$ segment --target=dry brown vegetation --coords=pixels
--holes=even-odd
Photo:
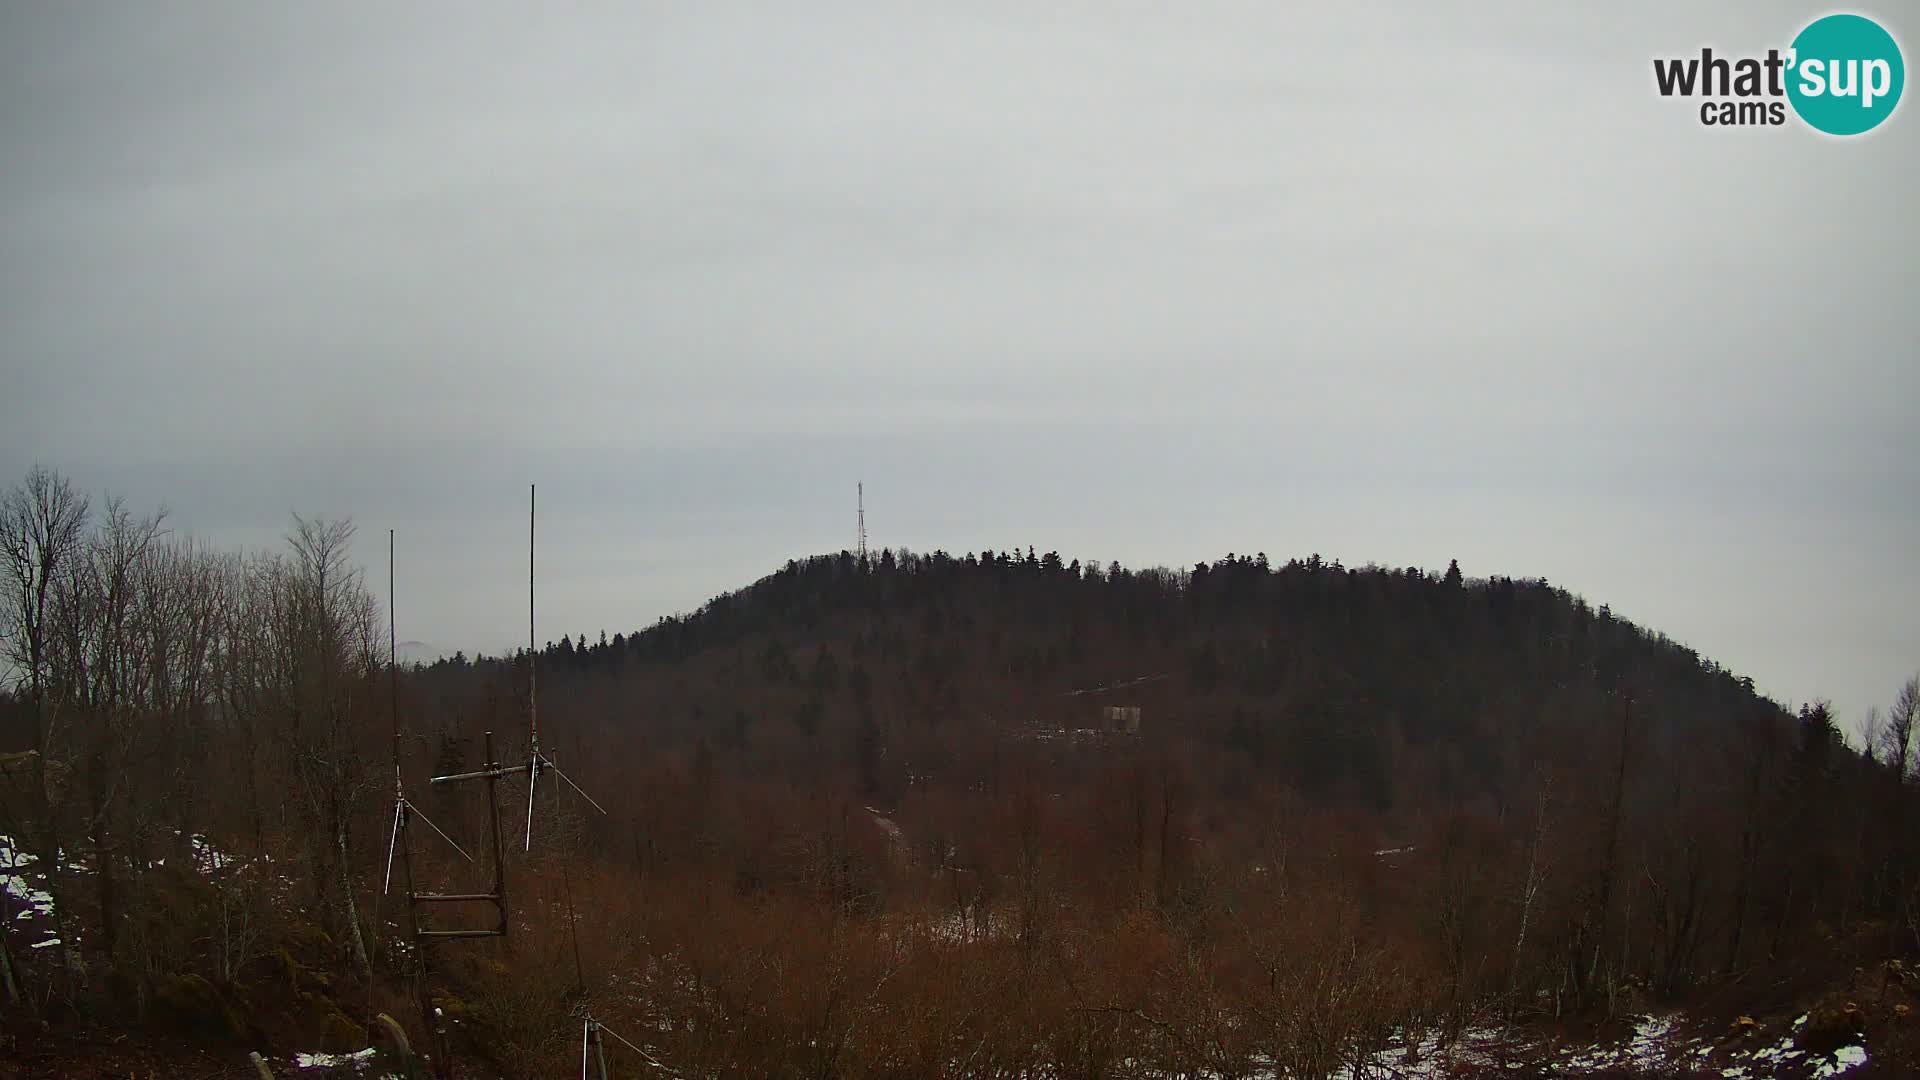
[[[507,852],[510,938],[432,947],[429,993],[450,1017],[448,1051],[469,1070],[528,1076],[571,1071],[584,1009],[645,1049],[609,1048],[623,1070],[684,1076],[906,1077],[1323,1076],[1412,1030],[1455,1034],[1470,1022],[1606,1015],[1639,1001],[1703,999],[1765,980],[1843,939],[1909,958],[1919,940],[1909,705],[1876,728],[1871,757],[1849,750],[1823,707],[1791,714],[1691,652],[1542,583],[1234,557],[1178,574],[1063,564],[1057,556],[885,554],[865,566],[846,554],[798,563],[693,615],[589,646],[567,638],[539,655],[542,723],[556,760],[611,812],[598,816],[558,784],[540,790],[533,853]],[[207,551],[115,506],[96,513],[54,474],[35,471],[4,504],[6,644],[16,687],[0,705],[0,749],[32,751],[0,778],[0,827],[47,867],[62,946],[26,949],[11,910],[1,912],[9,1016],[202,1029],[207,1038],[344,1050],[385,1010],[432,1046],[409,992],[400,898],[380,895],[392,790],[383,617],[350,558],[345,525],[299,521],[284,552],[241,557]],[[449,661],[399,674],[402,769],[415,802],[482,859],[471,866],[417,832],[415,874],[423,889],[485,889],[486,818],[475,789],[428,788],[427,775],[479,767],[481,731],[495,731],[508,761],[524,755],[527,657]],[[1114,700],[1143,707],[1141,735],[1072,735]],[[194,836],[209,837],[231,862],[197,867]],[[506,781],[500,806],[511,823],[526,789]],[[1116,692],[1067,693],[1157,675]]]

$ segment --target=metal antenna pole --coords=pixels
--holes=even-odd
[[[529,785],[526,825],[523,850],[531,851],[531,829],[534,811],[538,776],[542,760],[538,735],[537,704],[537,655],[535,625],[535,533],[537,514],[537,485],[530,484],[529,521],[529,733],[530,740]]]
[[[858,557],[861,565],[865,566],[868,560],[867,535],[864,520],[864,487],[863,482],[857,482],[858,546]]]
[[[537,653],[535,649],[534,595],[535,488],[530,484],[529,558],[529,740],[529,762],[525,767],[529,780],[526,822],[523,843],[523,850],[531,851],[531,833],[536,802],[537,780],[542,771],[552,772],[582,795],[594,808],[604,814],[608,812],[556,766],[548,755],[542,752],[539,741],[537,721]],[[520,769],[505,770],[494,767],[483,773],[440,778],[435,781],[470,778],[486,775],[497,776]]]
[[[535,605],[534,592],[535,570],[535,526],[537,510],[537,496],[536,485],[530,484],[529,547],[529,710],[530,736],[534,757],[538,757],[537,696],[537,656],[535,638]]]
[[[394,530],[389,529],[389,544],[390,702],[391,745],[395,786],[394,791],[395,806],[386,875],[383,893],[390,887],[393,860],[405,819],[405,797],[402,783],[400,739],[397,704],[397,616],[395,610],[395,547]],[[410,918],[413,911],[409,905]]]
[[[406,798],[402,779],[400,726],[398,720],[397,685],[397,619],[395,615],[394,533],[390,528],[389,541],[390,689],[390,700],[394,781],[395,813],[383,891],[383,895],[391,886],[393,859],[397,849],[403,856],[410,856],[410,847],[404,841],[412,817],[416,815],[469,862],[473,858]],[[410,920],[413,916],[411,904],[413,892],[410,868],[404,882],[410,903]],[[416,938],[418,934],[417,922],[410,927]]]
[[[540,761],[540,757],[537,751],[532,756],[528,770],[529,776],[529,788],[527,806],[527,814],[523,850],[530,852],[531,830],[537,779]]]
[[[394,767],[397,791],[400,783],[400,764],[399,731],[397,703],[397,623],[395,585],[395,530],[389,529],[389,612],[390,646],[390,715],[392,730]]]
[[[435,1028],[431,1003],[426,986],[426,957],[419,947],[421,939],[411,862],[411,847],[408,832],[409,804],[405,796],[402,781],[397,689],[397,624],[395,578],[395,530],[389,529],[390,704],[396,807],[392,841],[390,847],[387,877],[390,885],[394,846],[400,850],[407,909],[413,988],[425,1031],[431,1039]]]
[[[570,887],[570,876],[563,861],[561,865],[562,882],[569,922],[571,945],[576,968],[576,990],[584,999],[587,989],[584,978],[584,969],[578,941],[577,918]]]
[[[396,808],[395,838],[404,821],[405,800],[401,772],[400,731],[397,704],[397,626],[395,582],[395,530],[389,529],[389,603],[390,659],[389,683],[390,691],[390,716]],[[390,881],[391,873],[392,846],[390,845],[388,876]]]
[[[601,1066],[604,1077],[605,1073],[604,1044],[599,1037],[603,1035],[611,1037],[631,1050],[652,1068],[670,1077],[676,1075],[649,1052],[622,1036],[616,1031],[601,1023],[589,1015],[588,1020],[591,1024],[591,1029],[596,1041],[601,1047]]]
[[[500,936],[506,938],[508,931],[507,909],[504,888],[504,868],[496,790],[499,768],[499,764],[495,755],[492,730],[486,730],[484,742],[489,824],[491,836],[493,857],[493,896],[499,919],[498,930]]]
[[[413,893],[410,898],[414,904],[438,903],[491,902],[495,907],[498,918],[497,925],[490,929],[427,930],[419,933],[422,944],[436,941],[485,937],[506,937],[508,932],[507,908],[504,892],[504,867],[495,790],[496,781],[501,776],[521,772],[530,766],[502,767],[495,756],[493,732],[485,731],[485,761],[482,770],[431,778],[431,783],[436,784],[485,779],[488,786],[488,814],[493,853],[493,882],[491,891],[483,893]],[[454,844],[457,850],[471,861],[471,856]]]
[[[581,1064],[581,1080],[591,1080],[591,1076],[597,1076],[599,1080],[610,1080],[602,1035],[604,1028],[589,1012],[583,1019],[583,1030]],[[597,1068],[590,1074],[590,1062],[597,1061]],[[617,1033],[608,1032],[618,1038]]]
[[[597,1061],[600,1080],[610,1080],[604,1048],[604,1043],[601,1037],[601,1025],[596,1021],[592,1021],[593,1045]]]

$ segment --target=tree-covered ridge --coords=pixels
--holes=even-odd
[[[1058,721],[1062,710],[1054,694],[1162,673],[1173,685],[1142,690],[1163,699],[1174,693],[1182,730],[1214,738],[1257,769],[1282,764],[1318,787],[1356,782],[1381,806],[1393,801],[1392,755],[1435,744],[1479,769],[1481,782],[1513,742],[1602,725],[1627,694],[1678,733],[1702,725],[1787,724],[1792,715],[1740,678],[1693,650],[1538,579],[1465,579],[1454,563],[1442,574],[1416,568],[1346,567],[1315,555],[1272,564],[1265,555],[1232,555],[1182,571],[1090,564],[1027,552],[881,552],[863,564],[848,552],[795,560],[758,582],[635,633],[549,642],[538,659],[543,670],[586,679],[612,679],[752,643],[758,660],[730,677],[734,689],[806,690],[831,683],[833,667],[846,663],[866,683],[884,666],[908,711],[918,715],[1000,714],[1002,721]],[[792,707],[832,711],[834,695],[818,693]],[[467,664],[463,658],[436,666],[446,672]]]
[[[201,1031],[214,1040],[348,1051],[380,1010],[432,1041],[415,991],[459,1022],[447,1052],[510,1076],[565,1071],[583,1003],[676,1075],[1050,1077],[1325,1076],[1431,1031],[1445,1042],[1473,1024],[1600,1018],[1657,1005],[1764,1001],[1786,978],[1920,952],[1920,793],[1914,751],[1920,680],[1902,689],[1856,753],[1819,703],[1790,713],[1696,653],[1543,582],[1235,555],[1183,571],[1130,571],[1028,552],[812,557],[646,630],[510,656],[393,669],[347,524],[295,519],[281,553],[216,552],[38,470],[0,499],[0,607],[11,686],[0,698],[0,829],[16,859],[0,911],[0,994],[19,1017]],[[427,777],[477,768],[488,732],[502,762],[525,761],[536,673],[541,749],[606,810],[598,814],[566,786],[502,778],[498,806],[536,842],[504,845],[512,947],[415,950],[387,873],[398,781],[422,819],[489,856],[492,823],[476,790],[426,784]],[[421,889],[462,895],[490,888],[486,867],[422,832],[403,867]]]

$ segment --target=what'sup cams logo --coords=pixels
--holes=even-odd
[[[1874,20],[1855,14],[1834,14],[1817,19],[1801,30],[1786,50],[1769,49],[1764,57],[1728,58],[1704,47],[1698,56],[1653,60],[1656,86],[1662,97],[1700,98],[1699,120],[1705,126],[1778,126],[1786,124],[1788,106],[1809,127],[1832,136],[1860,135],[1879,126],[1893,113],[1903,93],[1905,72],[1902,51],[1892,35]]]

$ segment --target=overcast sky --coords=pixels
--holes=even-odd
[[[273,544],[295,512],[353,517],[381,593],[386,529],[400,534],[400,635],[451,651],[507,648],[523,634],[526,484],[541,484],[541,637],[633,629],[760,577],[791,557],[853,545],[855,481],[865,480],[873,544],[956,551],[1019,546],[1144,566],[1260,551],[1547,578],[1702,650],[1790,703],[1830,696],[1849,725],[1920,667],[1920,212],[1920,101],[1865,138],[1832,140],[1800,127],[1716,130],[1653,90],[1652,57],[1782,48],[1824,5],[1764,3],[819,3],[806,4],[4,4],[0,32],[0,481],[41,461],[225,546]],[[1914,61],[1920,17],[1889,4],[1881,12]]]

